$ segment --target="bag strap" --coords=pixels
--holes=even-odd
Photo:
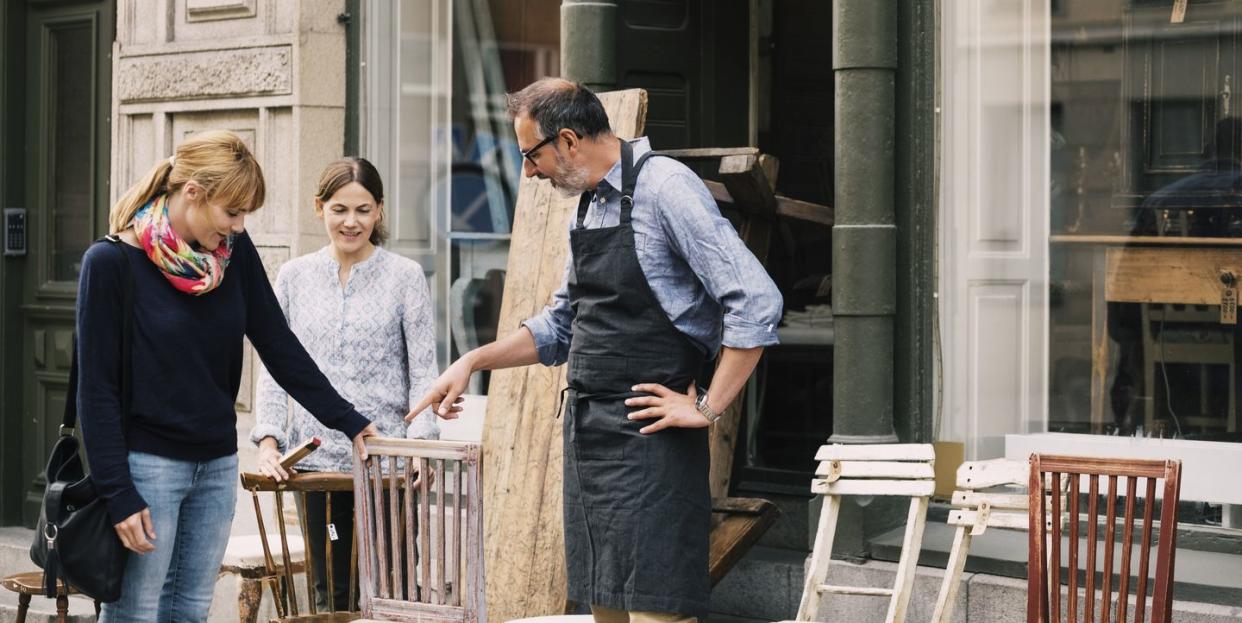
[[[108,235],[96,242],[108,242],[114,244],[121,255],[125,264],[125,278],[122,283],[122,333],[121,338],[122,364],[120,372],[121,382],[121,414],[123,423],[130,411],[132,392],[132,365],[133,301],[134,294],[133,269],[129,255],[124,248],[125,243],[116,235]],[[75,333],[72,348],[70,372],[64,412],[59,432],[60,436],[71,436],[76,426],[77,414],[78,364],[76,337]]]
[[[68,483],[61,481],[49,482],[44,497],[44,516],[46,520],[43,527],[44,533],[38,537],[46,539],[47,544],[43,578],[43,590],[46,597],[52,598],[56,597],[60,563],[57,542],[61,514],[63,494]]]

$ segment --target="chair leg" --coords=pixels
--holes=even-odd
[[[929,502],[929,497],[911,498],[902,550],[890,605],[885,623],[904,623],[911,594],[926,521],[926,514]]]
[[[951,621],[956,599],[960,586],[961,578],[972,538],[971,529],[965,526],[959,526],[956,531],[954,543],[950,552],[950,556],[932,617],[930,623],[947,623]]]
[[[57,596],[56,601],[57,623],[67,623],[67,619],[68,601],[67,596],[62,594]]]
[[[19,594],[19,602],[16,619],[16,623],[25,623],[27,613],[31,599],[31,595],[23,593]]]
[[[258,611],[262,595],[262,584],[258,579],[238,578],[239,590],[238,602],[239,616],[239,623],[256,623]]]
[[[797,621],[811,621],[817,615],[821,598],[819,588],[825,581],[830,560],[841,503],[841,497],[836,495],[825,495],[810,566],[808,570],[800,605],[796,618]]]

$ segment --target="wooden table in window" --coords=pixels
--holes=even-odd
[[[1050,235],[1051,244],[1087,245],[1094,249],[1092,287],[1091,358],[1091,424],[1094,433],[1104,432],[1107,383],[1111,356],[1108,332],[1107,304],[1111,302],[1157,304],[1210,305],[1219,306],[1224,288],[1222,276],[1229,275],[1238,282],[1234,287],[1242,287],[1242,239],[1224,238],[1103,235],[1067,235]],[[1238,430],[1238,413],[1235,400],[1231,399],[1231,408],[1224,425],[1230,433]],[[1230,378],[1231,394],[1235,392],[1235,380]],[[1148,386],[1145,391],[1155,394]]]

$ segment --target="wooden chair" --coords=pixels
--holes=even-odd
[[[367,443],[368,459],[364,462],[355,458],[354,475],[356,534],[360,557],[359,576],[361,609],[365,620],[475,623],[486,621],[483,578],[481,445],[463,442],[368,438]]]
[[[941,587],[931,619],[931,623],[948,623],[952,618],[955,601],[973,537],[982,535],[988,528],[1029,531],[1028,507],[1029,463],[1023,461],[996,459],[963,463],[957,470],[955,491],[951,499],[952,508],[946,523],[955,527],[955,535]]]
[[[1068,547],[1067,621],[1078,621],[1080,510],[1081,479],[1087,481],[1085,592],[1082,610],[1082,621],[1093,622],[1096,605],[1097,544],[1101,477],[1107,476],[1109,486],[1104,501],[1103,570],[1100,583],[1099,620],[1108,623],[1114,597],[1113,579],[1119,479],[1123,479],[1126,488],[1115,620],[1122,623],[1127,620],[1137,493],[1141,482],[1144,493],[1142,529],[1139,545],[1135,623],[1170,623],[1180,488],[1180,461],[1130,460],[1032,454],[1029,462],[1029,554],[1027,623],[1062,622],[1062,547]],[[1146,617],[1153,530],[1153,516],[1158,480],[1163,480],[1159,533],[1151,598],[1150,619]],[[1061,502],[1062,476],[1068,476],[1068,510]],[[1062,515],[1068,513],[1068,542],[1062,545]],[[1052,496],[1041,495],[1044,488],[1054,489]]]
[[[32,596],[43,594],[43,571],[33,571],[6,576],[0,582],[5,589],[18,593],[19,604],[15,619],[15,623],[25,623]],[[68,596],[79,593],[62,581],[58,584],[56,600],[57,623],[65,623],[68,618]],[[94,600],[95,615],[98,617],[100,609],[100,601]]]
[[[242,487],[251,492],[259,530],[258,541],[262,554],[261,565],[255,565],[252,556],[227,555],[222,571],[236,573],[242,581],[239,593],[239,619],[244,623],[255,620],[263,586],[268,588],[276,607],[277,622],[332,623],[357,619],[362,614],[350,606],[356,602],[357,546],[351,547],[350,578],[333,578],[331,535],[325,535],[324,543],[313,543],[309,536],[305,513],[297,513],[298,534],[289,534],[285,498],[286,492],[293,493],[305,509],[307,495],[313,493],[327,494],[353,491],[353,476],[345,473],[310,472],[293,474],[288,480],[278,483],[270,477],[254,473],[240,474]],[[308,564],[314,551],[324,551],[325,562],[328,612],[319,612],[313,565]],[[350,582],[349,603],[337,604],[333,596],[336,583],[343,580]],[[270,494],[273,500],[270,520],[265,518],[264,505],[261,501],[264,494]],[[304,573],[304,601],[299,599],[295,576]],[[327,496],[325,523],[331,523],[331,495]],[[253,548],[254,537],[240,537]],[[301,603],[306,604],[307,612],[301,613]]]
[[[934,491],[934,450],[931,444],[891,444],[887,445],[825,445],[819,449],[815,460],[820,461],[811,492],[825,496],[812,555],[796,620],[809,622],[818,612],[822,597],[826,593],[890,597],[886,623],[901,623],[905,618],[922,540],[928,503]],[[904,539],[895,582],[892,588],[838,586],[825,584],[842,496],[898,496],[911,498]]]

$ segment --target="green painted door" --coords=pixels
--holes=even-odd
[[[108,209],[111,97],[111,49],[114,38],[115,2],[56,2],[29,0],[24,5],[24,193],[28,227],[28,252],[21,262],[19,309],[5,321],[21,323],[16,349],[4,349],[18,358],[9,364],[20,371],[20,399],[5,402],[20,406],[20,500],[22,524],[33,525],[44,485],[41,474],[44,459],[57,433],[65,401],[73,342],[74,308],[81,256],[92,240],[105,233]]]

